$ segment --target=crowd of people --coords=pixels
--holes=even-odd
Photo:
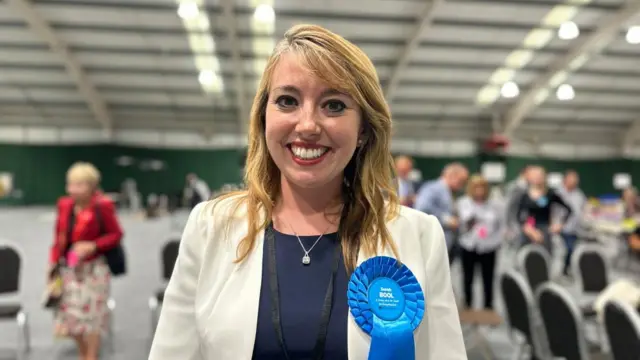
[[[412,181],[413,161],[407,155],[395,158],[399,203],[434,216],[442,226],[450,264],[459,259],[462,269],[464,304],[469,308],[473,307],[473,279],[479,266],[484,291],[483,308],[493,309],[493,287],[498,250],[508,241],[519,248],[530,243],[537,243],[552,251],[552,236],[559,235],[564,241],[566,251],[563,272],[569,278],[571,257],[578,238],[578,231],[587,199],[579,187],[579,175],[573,170],[566,170],[562,186],[553,189],[548,187],[545,169],[534,165],[525,167],[516,179],[504,185],[503,197],[492,191],[493,184],[480,174],[471,174],[463,164],[455,162],[445,166],[439,177],[417,184]],[[100,341],[97,335],[106,323],[107,310],[104,305],[109,293],[110,270],[102,255],[117,246],[122,236],[122,230],[118,222],[114,207],[102,197],[99,189],[100,173],[92,164],[78,163],[71,167],[67,175],[67,190],[69,197],[62,198],[58,205],[58,220],[55,240],[51,249],[50,280],[60,276],[63,289],[55,304],[56,334],[76,338],[80,353],[86,359],[97,358]],[[188,174],[184,193],[190,208],[208,198],[208,186],[194,174]],[[640,210],[635,190],[630,188],[623,192],[625,216],[631,217]],[[640,231],[630,233],[630,242],[640,246]],[[75,230],[75,223],[90,218],[82,233]],[[86,216],[82,214],[98,212],[100,216]],[[59,266],[61,260],[65,263],[65,267]],[[70,267],[71,262],[79,263]]]
[[[563,239],[566,249],[563,273],[569,278],[571,257],[578,238],[577,234],[587,201],[586,197],[579,187],[579,174],[572,169],[565,172],[562,186],[555,188],[548,187],[546,172],[542,166],[530,165],[523,168],[518,177],[504,186],[504,196],[496,196],[491,187],[501,184],[492,184],[480,174],[470,175],[469,171],[463,164],[455,162],[445,166],[439,178],[425,181],[422,185],[411,182],[408,176],[413,169],[413,162],[408,156],[398,156],[395,161],[401,203],[436,217],[444,229],[450,264],[460,258],[463,271],[464,300],[467,307],[473,307],[473,281],[476,269],[480,268],[484,290],[484,308],[491,309],[493,305],[493,287],[497,254],[500,247],[509,242],[519,247],[532,243],[540,244],[552,252],[552,236],[558,235]]]

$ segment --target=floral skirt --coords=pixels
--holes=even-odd
[[[56,336],[77,336],[105,331],[108,325],[109,311],[107,304],[109,297],[111,276],[109,268],[104,259],[99,258],[88,262],[84,262],[73,268],[62,268],[61,273],[63,288],[60,303],[54,314],[54,332]]]

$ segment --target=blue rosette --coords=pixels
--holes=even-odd
[[[347,296],[351,313],[359,327],[366,333],[371,336],[371,342],[368,360],[415,360],[415,347],[413,333],[423,319],[425,310],[425,303],[424,294],[419,283],[410,269],[393,258],[384,256],[377,256],[367,260],[357,267],[350,279]]]

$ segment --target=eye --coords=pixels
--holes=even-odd
[[[343,102],[339,100],[330,100],[325,103],[323,107],[327,109],[329,112],[334,113],[340,113],[344,111],[347,107],[344,102]]]
[[[274,103],[279,107],[283,109],[289,109],[297,106],[298,102],[294,97],[286,95],[282,95],[277,98]]]

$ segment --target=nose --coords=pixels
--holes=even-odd
[[[299,117],[295,129],[296,132],[303,137],[310,137],[317,136],[321,133],[321,129],[318,122],[318,115],[314,110],[313,106],[309,106],[301,109],[299,113]]]

